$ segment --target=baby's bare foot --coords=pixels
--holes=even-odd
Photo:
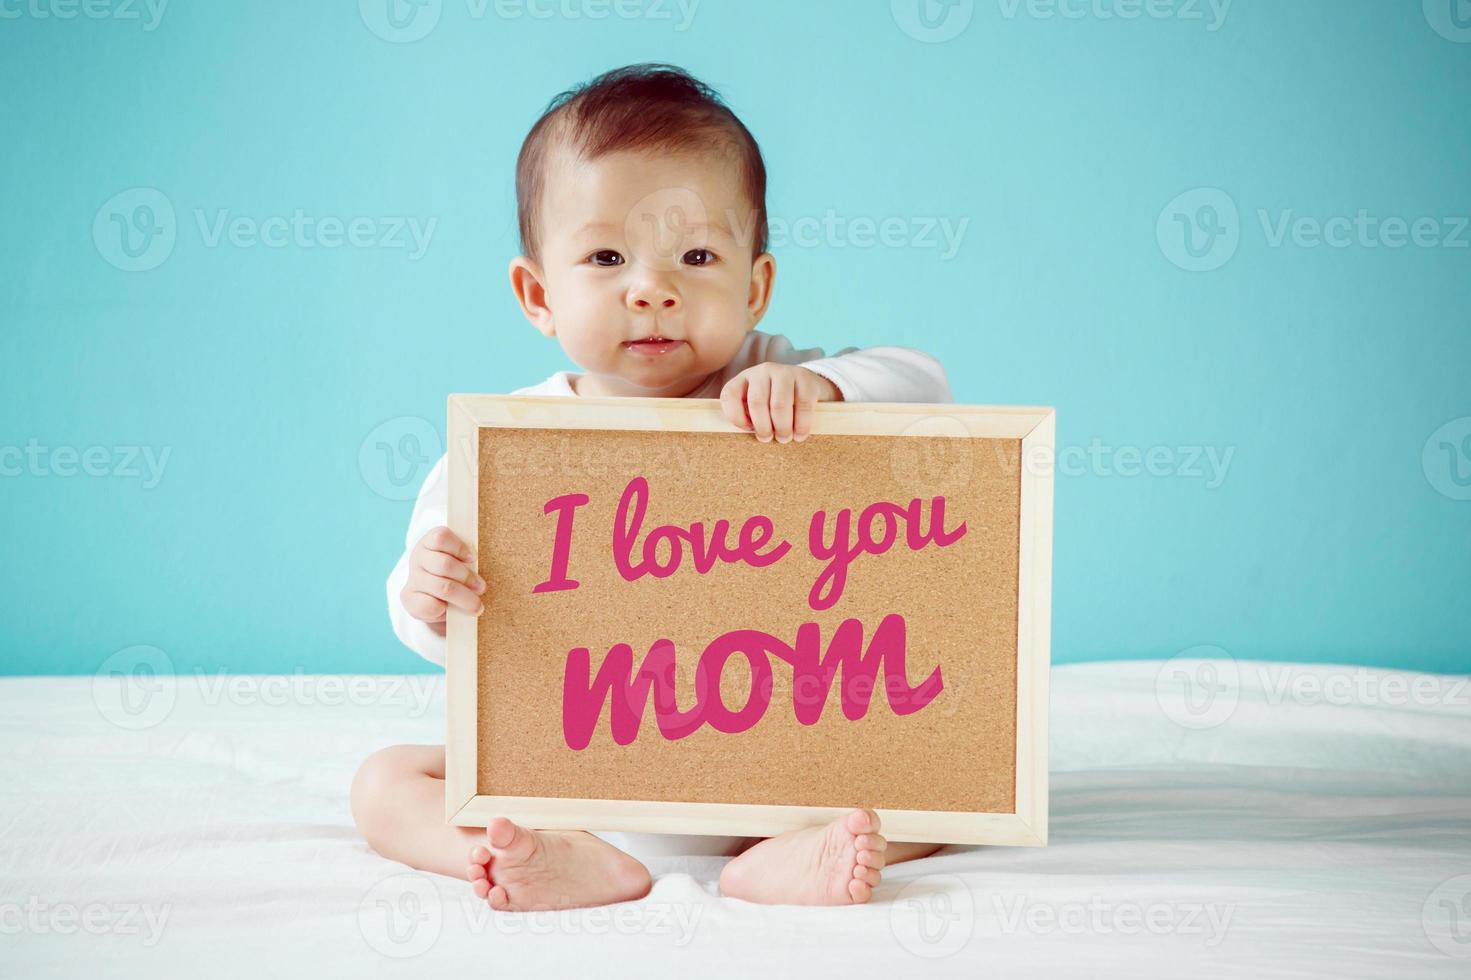
[[[524,911],[594,906],[641,898],[649,892],[652,878],[641,862],[585,831],[539,831],[526,829],[505,818],[494,818],[486,831],[487,845],[473,848],[467,875],[477,896],[486,899],[495,910]]]
[[[856,809],[824,826],[790,832],[759,842],[724,866],[720,879],[721,894],[767,904],[836,905],[867,902],[880,881],[887,843],[879,833],[879,818],[872,809]]]

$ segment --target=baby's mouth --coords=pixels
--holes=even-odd
[[[684,340],[666,338],[656,335],[650,337],[624,342],[622,346],[630,351],[641,354],[664,354],[676,349],[683,344]]]

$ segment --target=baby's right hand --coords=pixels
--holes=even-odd
[[[432,528],[414,547],[410,557],[409,574],[400,598],[404,609],[414,618],[431,624],[444,622],[449,605],[478,616],[485,608],[479,596],[486,590],[486,584],[473,567],[471,550],[461,539],[446,527]]]

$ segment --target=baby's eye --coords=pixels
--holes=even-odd
[[[594,265],[605,267],[610,267],[622,264],[623,258],[620,253],[613,250],[606,249],[595,252],[589,257]]]
[[[683,256],[683,260],[688,264],[698,266],[702,266],[710,264],[714,262],[716,257],[710,250],[702,248],[688,250]]]

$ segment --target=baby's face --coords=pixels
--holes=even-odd
[[[539,263],[520,257],[511,264],[512,281],[527,317],[546,335],[556,337],[570,359],[584,371],[575,388],[579,395],[680,396],[729,363],[766,310],[775,266],[770,254],[753,257],[754,213],[741,189],[735,165],[715,153],[673,155],[621,152],[586,161],[561,152],[549,160],[539,221],[541,239]]]

